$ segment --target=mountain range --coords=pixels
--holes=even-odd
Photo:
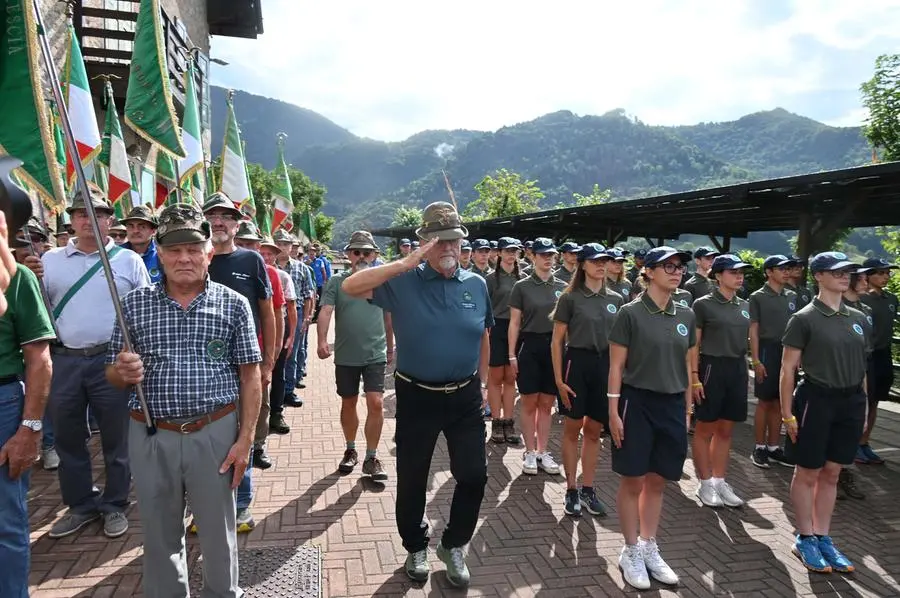
[[[360,138],[316,112],[276,100],[237,91],[233,102],[247,148],[247,159],[272,169],[275,161],[275,133],[287,132],[286,160],[328,189],[324,213],[336,217],[335,237],[342,240],[355,230],[388,226],[398,205],[422,206],[435,200],[448,198],[441,170],[447,172],[461,207],[477,197],[474,187],[483,177],[499,168],[508,168],[536,181],[546,196],[540,204],[544,208],[571,204],[573,193],[589,194],[594,184],[611,190],[614,201],[746,181],[835,169],[867,163],[871,154],[859,128],[830,126],[779,108],[747,115],[735,121],[671,127],[648,125],[620,109],[598,116],[559,111],[491,132],[464,130],[437,130],[420,132],[399,143]],[[756,246],[762,251],[784,251],[789,234],[763,233],[747,238],[742,245]],[[214,155],[218,155],[223,133],[224,111],[213,111]],[[213,106],[224,105],[224,89],[212,87]],[[864,244],[878,244],[874,237]]]

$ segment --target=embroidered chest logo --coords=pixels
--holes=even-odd
[[[679,323],[676,328],[676,330],[681,336],[686,337],[687,337],[688,333],[688,329],[686,325],[682,323]]]
[[[796,308],[795,304],[793,302],[789,302],[788,305],[789,311],[793,312]]]
[[[748,311],[747,310],[743,310],[742,309],[741,314],[744,318],[749,320],[750,319],[750,315]]]
[[[219,339],[215,339],[208,342],[206,347],[206,351],[208,356],[213,359],[221,359],[225,354],[226,348],[225,342]]]
[[[613,304],[608,304],[606,308],[609,313],[614,315],[617,311],[617,307]]]
[[[158,277],[160,273],[158,268],[154,267],[149,269],[149,276],[152,278]]]
[[[867,315],[866,318],[869,325],[872,326],[873,324],[873,319],[871,316]]]
[[[854,323],[852,327],[853,331],[857,333],[858,335],[862,336],[863,334],[863,329],[858,323]]]
[[[466,290],[462,294],[462,298],[461,307],[465,309],[475,309],[476,306],[473,300],[472,294]]]
[[[896,306],[893,304],[889,304],[889,309],[891,312],[895,312],[896,310]]]
[[[555,293],[555,297],[558,298],[561,296],[562,292],[560,290],[556,290]]]
[[[686,300],[685,299],[682,299],[675,301],[676,304],[686,308],[688,307],[688,304]]]

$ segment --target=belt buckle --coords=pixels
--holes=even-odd
[[[446,394],[450,394],[458,390],[458,384],[449,384],[444,386],[442,390]]]
[[[181,424],[179,428],[180,433],[185,435],[190,433],[190,431],[186,429],[186,426],[196,423],[192,421],[188,421]]]

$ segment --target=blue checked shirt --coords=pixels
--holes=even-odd
[[[239,365],[261,362],[262,358],[249,305],[246,298],[226,287],[207,279],[206,290],[193,300],[186,309],[167,296],[163,283],[130,292],[121,302],[134,351],[141,356],[144,367],[143,391],[152,417],[162,420],[197,417],[212,412],[238,400],[239,394]],[[124,343],[118,322],[114,328],[106,360],[106,364],[113,364]],[[129,404],[134,411],[141,408],[133,392]]]
[[[294,283],[298,302],[314,297],[316,289],[314,283],[312,272],[308,266],[297,260],[290,258],[284,267],[278,266],[289,274]]]

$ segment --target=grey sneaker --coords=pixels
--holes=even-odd
[[[236,533],[247,533],[251,531],[255,528],[255,522],[249,507],[247,508],[238,509],[236,513]]]
[[[75,533],[85,526],[99,519],[101,515],[96,512],[83,514],[68,512],[52,526],[48,536],[55,539],[66,537]]]
[[[445,548],[442,543],[438,545],[437,554],[440,560],[444,562],[447,568],[446,572],[449,583],[456,587],[468,587],[470,579],[470,574],[465,561],[465,553],[463,547],[451,548]]]
[[[427,548],[423,550],[408,554],[405,563],[405,570],[408,577],[414,581],[423,582],[427,580],[430,572],[430,567],[428,561],[428,553]]]
[[[103,527],[104,534],[109,538],[116,538],[125,534],[128,530],[129,526],[128,521],[124,513],[118,512],[114,512],[110,513],[104,513],[103,518],[104,522]]]
[[[41,457],[43,464],[43,469],[49,471],[53,471],[59,468],[60,459],[54,447],[49,447],[51,448],[41,450]]]

